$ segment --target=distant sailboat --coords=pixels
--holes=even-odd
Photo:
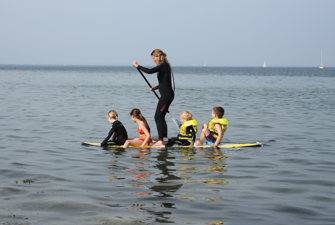
[[[325,68],[324,67],[322,63],[322,49],[321,51],[321,63],[319,67],[321,69]]]
[[[206,64],[206,59],[205,62],[204,67],[208,66]]]
[[[266,65],[266,61],[264,61],[263,66],[264,67],[268,67]]]

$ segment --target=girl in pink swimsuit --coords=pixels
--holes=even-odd
[[[129,139],[124,143],[123,148],[128,148],[129,146],[130,145],[134,147],[139,147],[143,148],[146,146],[150,146],[151,141],[152,143],[150,132],[150,128],[146,120],[141,113],[141,111],[140,110],[135,108],[131,111],[130,115],[133,122],[138,124],[138,128],[137,131],[139,132],[140,136],[139,138]]]

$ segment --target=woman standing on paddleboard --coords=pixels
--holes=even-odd
[[[172,89],[171,78],[171,73],[172,73],[170,65],[166,57],[166,55],[163,51],[159,49],[155,49],[151,54],[152,59],[156,64],[157,66],[151,69],[141,66],[135,61],[133,62],[133,66],[137,68],[146,73],[150,74],[158,72],[157,75],[159,85],[150,89],[152,92],[158,88],[161,96],[158,102],[155,115],[155,120],[157,128],[158,134],[158,141],[152,146],[161,147],[165,147],[168,141],[167,130],[167,125],[165,120],[165,116],[168,111],[170,105],[174,98],[174,90]]]

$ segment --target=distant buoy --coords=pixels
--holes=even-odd
[[[14,70],[17,71],[18,71],[18,69]]]

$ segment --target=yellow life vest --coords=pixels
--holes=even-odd
[[[208,127],[208,129],[214,138],[217,138],[218,137],[218,133],[217,132],[214,128],[215,124],[219,123],[221,125],[222,133],[223,135],[227,129],[227,124],[228,126],[229,122],[227,119],[223,118],[219,118],[217,119],[213,119],[209,122]],[[222,137],[220,141],[222,141]]]
[[[185,122],[181,125],[179,135],[178,133],[178,138],[181,139],[183,139],[189,141],[191,144],[192,140],[192,134],[186,134],[186,128],[190,126],[192,126],[194,130],[195,133],[197,133],[197,128],[198,122],[196,120],[192,119],[190,120]]]

